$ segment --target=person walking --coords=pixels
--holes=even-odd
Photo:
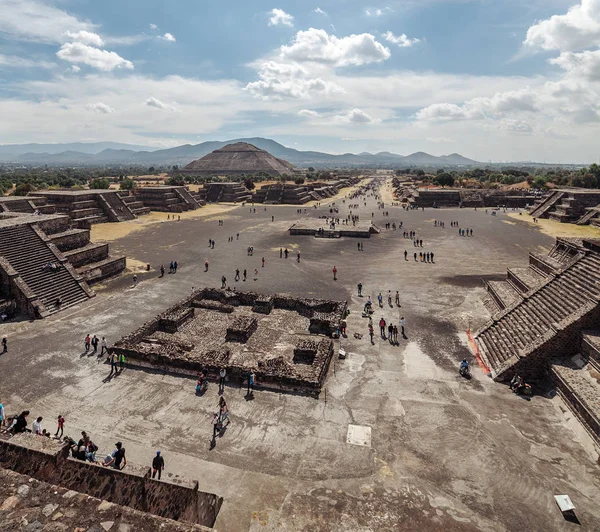
[[[334,266],[332,270],[333,274],[333,280],[336,281],[337,279],[337,269],[335,265]]]
[[[125,356],[122,352],[119,356],[119,362],[120,372],[122,372],[124,370],[125,366]]]
[[[137,275],[134,274],[133,277],[133,287],[135,288],[137,285]]]
[[[112,353],[110,357],[110,362],[111,370],[109,376],[109,377],[118,372],[117,365],[117,355],[116,353]]]
[[[400,320],[401,332],[402,336],[405,337],[405,327],[406,323],[405,322],[405,318],[403,317],[402,316]]]
[[[224,390],[226,379],[226,369],[227,368],[223,367],[220,369],[219,376],[219,393],[222,393]]]
[[[223,289],[226,288],[226,277],[223,275],[221,279],[222,284],[221,288]]]
[[[208,272],[209,266],[209,262],[207,261],[205,261],[204,267],[205,265],[205,270],[203,271]]]
[[[161,278],[164,277],[165,273],[165,270],[164,265],[161,264],[160,269],[160,274],[161,272],[160,276]]]
[[[161,456],[161,451],[157,451],[156,455],[153,459],[152,464],[152,476],[153,480],[158,474],[158,480],[162,479],[161,478],[161,473],[165,466],[164,459],[162,455]]]
[[[247,396],[249,396],[253,395],[253,394],[255,375],[253,371],[249,371],[251,372],[248,375],[248,379]]]
[[[108,351],[107,340],[103,335],[102,339],[101,344],[101,351],[100,356],[102,356],[106,350],[107,353]]]
[[[396,306],[400,307],[400,300],[399,291],[396,291],[395,298],[395,302]]]
[[[265,265],[265,259],[263,256],[261,260],[262,264],[263,269]]]
[[[380,334],[383,339],[385,339],[385,334],[386,322],[384,318],[382,317],[380,320],[379,324],[380,330]]]
[[[404,250],[404,257],[405,261],[409,260],[407,258],[408,253],[407,250]]]
[[[357,286],[358,294],[359,297],[362,297],[362,288],[363,286],[361,282],[359,282]]]
[[[89,352],[91,343],[91,339],[89,334],[87,334],[84,341],[85,351],[86,353]]]
[[[245,268],[243,271],[243,281],[245,282],[247,278],[247,271]]]
[[[63,433],[65,420],[63,416],[59,414],[58,416],[57,423],[57,430],[54,436],[55,438],[59,438],[59,439],[63,437]],[[60,435],[59,437],[59,433],[60,431]]]
[[[7,347],[7,337],[5,336],[3,336],[2,341],[2,354],[7,353],[8,348]]]
[[[369,323],[368,330],[369,328],[369,333],[372,345],[373,343],[374,345],[374,329],[371,323]]]
[[[93,349],[93,354],[96,354],[99,342],[99,340],[96,335],[94,335],[91,341],[91,342]]]
[[[240,273],[239,269],[236,268],[235,273],[235,280],[236,282],[240,280]]]

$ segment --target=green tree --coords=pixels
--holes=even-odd
[[[178,176],[173,176],[167,180],[166,184],[172,186],[184,186],[185,184],[184,178],[180,175],[176,175]]]
[[[110,187],[110,180],[106,178],[94,178],[90,183],[89,188],[92,189],[109,189]]]
[[[248,190],[253,190],[255,187],[255,185],[251,178],[246,178],[243,183]]]
[[[16,186],[14,193],[15,196],[25,196],[30,192],[36,190],[35,186],[30,183],[21,183]]]
[[[301,177],[297,177],[294,182],[298,185],[300,185],[304,184],[305,180],[305,178]]]
[[[127,179],[123,179],[120,183],[120,189],[123,190],[133,190],[135,187],[135,182],[133,179],[125,178]]]
[[[155,172],[155,168],[156,167],[152,166],[148,168],[148,172],[149,174],[153,174]]]
[[[439,185],[444,186],[451,186],[455,183],[454,182],[455,179],[453,175],[447,172],[442,172],[436,176],[435,180]]]

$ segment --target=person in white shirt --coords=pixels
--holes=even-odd
[[[101,351],[100,356],[102,356],[105,350],[108,352],[107,342],[105,337],[102,337],[101,346]]]
[[[41,423],[43,419],[41,416],[36,419],[32,426],[32,432],[37,435],[42,435],[42,428]]]
[[[224,390],[226,378],[226,370],[223,366],[220,370],[219,375],[220,376],[219,383],[219,391],[220,393],[223,389]]]

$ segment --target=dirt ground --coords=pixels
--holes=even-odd
[[[359,531],[600,531],[600,473],[597,450],[558,398],[537,395],[527,402],[475,369],[473,379],[467,382],[458,376],[459,361],[470,356],[465,330],[477,328],[490,317],[482,303],[482,279],[502,279],[508,267],[526,266],[529,252],[548,250],[554,242],[541,226],[522,221],[526,216],[488,215],[482,210],[442,209],[409,212],[387,206],[391,216],[384,217],[371,196],[355,213],[383,228],[386,222],[403,222],[403,230],[415,230],[425,246],[419,250],[398,231],[388,230],[363,241],[365,251],[358,251],[356,238],[326,239],[289,235],[288,228],[299,219],[329,214],[327,202],[300,215],[295,206],[260,207],[255,214],[246,206],[205,208],[168,223],[164,212],[138,221],[94,227],[94,240],[109,239],[112,251],[151,265],[154,271],[139,274],[139,286],[132,288],[130,273],[111,282],[93,299],[42,321],[20,321],[1,325],[9,340],[9,352],[0,358],[0,399],[9,415],[28,407],[51,431],[57,414],[66,416],[66,433],[75,437],[85,429],[104,453],[122,440],[131,463],[148,464],[159,449],[166,460],[166,472],[199,480],[199,488],[225,497],[215,528],[221,531]],[[195,381],[164,373],[128,369],[112,380],[103,358],[82,353],[85,333],[105,336],[110,344],[189,294],[192,287],[219,286],[222,274],[232,279],[236,268],[260,271],[256,281],[233,283],[239,289],[348,300],[348,337],[339,342],[348,358],[334,361],[320,399],[256,390],[253,401],[245,399],[245,390],[230,382],[225,391],[232,423],[211,449],[211,415],[217,410],[217,385],[212,383],[203,397],[194,395]],[[400,292],[401,305],[378,308],[373,319],[397,323],[404,316],[407,338],[396,347],[377,337],[371,346],[361,312],[365,299],[357,296],[356,283],[362,282],[364,296]],[[568,494],[575,504],[579,524],[564,520],[553,499],[555,494]],[[347,442],[350,425],[371,429],[360,445]],[[157,278],[159,265],[178,260],[178,274]],[[412,254],[421,251],[435,251],[435,264],[415,263]],[[301,260],[279,258],[280,248],[300,250]],[[450,221],[473,230],[474,237],[460,237]],[[446,228],[434,227],[434,220],[446,221]],[[215,249],[208,248],[208,238],[216,241]],[[342,217],[350,210],[342,203]],[[338,280],[331,278],[335,264]]]

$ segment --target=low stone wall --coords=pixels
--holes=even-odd
[[[125,471],[117,470],[70,458],[68,443],[63,448],[58,442],[30,434],[23,434],[12,438],[20,443],[0,440],[0,465],[4,468],[47,482],[117,504],[145,512],[176,520],[183,520],[209,527],[213,527],[223,499],[213,494],[198,491],[197,482],[192,488],[174,484],[154,481],[150,477],[151,472],[149,468],[142,468],[128,465]]]
[[[51,242],[55,244],[60,251],[63,252],[82,247],[90,243],[90,230],[84,230],[71,233],[67,233],[66,235],[60,236],[49,235]]]

